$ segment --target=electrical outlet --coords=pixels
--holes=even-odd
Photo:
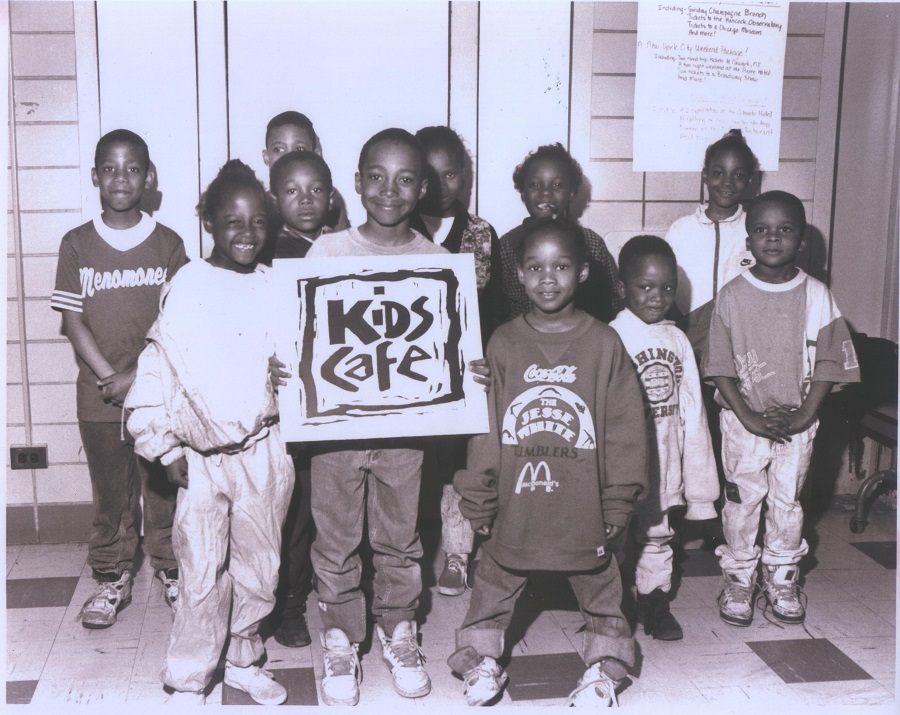
[[[10,465],[12,470],[23,469],[46,469],[48,466],[48,454],[47,445],[41,444],[42,445],[19,446],[10,446]]]

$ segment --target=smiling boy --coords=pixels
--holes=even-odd
[[[157,317],[160,289],[187,260],[181,237],[140,210],[141,196],[155,179],[146,142],[133,132],[119,128],[99,139],[91,172],[93,185],[99,189],[102,215],[66,234],[62,239],[51,307],[62,314],[63,331],[74,347],[79,370],[76,386],[77,416],[92,485],[95,512],[87,557],[98,587],[81,612],[82,626],[93,629],[107,628],[116,622],[118,612],[131,601],[131,578],[139,534],[132,514],[138,496],[133,487],[135,470],[140,475],[143,492],[146,541],[153,569],[164,584],[166,600],[174,607],[178,597],[178,573],[170,539],[175,502],[174,491],[155,467],[135,454],[132,437],[122,430],[122,404],[134,378],[136,366],[148,330]]]

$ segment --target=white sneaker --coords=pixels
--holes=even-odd
[[[797,624],[802,623],[805,618],[805,606],[801,597],[802,592],[797,583],[799,572],[798,565],[788,565],[775,566],[764,565],[762,571],[764,589],[766,598],[772,608],[774,616],[779,620],[786,623]]]
[[[744,579],[736,573],[725,572],[723,589],[719,596],[718,601],[721,619],[728,624],[744,627],[751,625],[753,617],[753,598],[754,588],[749,579]]]
[[[98,580],[94,595],[86,601],[80,613],[81,620],[83,627],[91,629],[103,629],[111,626],[116,622],[118,612],[131,602],[132,585],[130,571],[124,570],[121,575],[113,574],[103,574],[103,580]]]
[[[335,706],[355,706],[359,700],[359,684],[361,680],[361,672],[357,652],[359,644],[351,644],[347,636],[341,629],[332,628],[319,634],[323,653],[324,667],[324,677],[322,683],[322,698],[326,705]]]
[[[424,656],[418,644],[416,624],[412,621],[401,621],[395,628],[393,636],[389,639],[380,625],[376,625],[376,633],[382,649],[382,658],[391,670],[395,690],[403,697],[415,698],[427,695],[431,689],[430,679],[424,668]]]
[[[205,705],[206,701],[204,692],[174,691],[170,697],[165,702],[174,706],[187,707]]]
[[[263,705],[279,705],[287,699],[287,690],[275,680],[272,673],[257,666],[239,667],[226,661],[224,680],[225,684],[231,687],[247,693],[257,703]]]
[[[617,683],[601,670],[601,663],[595,663],[587,668],[581,677],[576,687],[568,697],[567,706],[608,707],[618,707],[616,692]]]
[[[167,604],[172,608],[173,612],[177,609],[179,594],[179,581],[178,568],[174,567],[166,570],[158,570],[156,573],[157,578],[161,581],[164,587],[164,598]]]
[[[464,693],[467,706],[478,706],[486,704],[498,696],[508,681],[508,676],[504,669],[499,665],[493,657],[484,656],[476,666],[462,674],[465,685]]]

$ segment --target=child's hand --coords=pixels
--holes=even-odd
[[[179,487],[188,489],[188,465],[185,457],[182,456],[170,464],[165,466],[166,474],[169,482]]]
[[[608,542],[615,542],[618,538],[622,536],[624,529],[623,527],[609,524],[605,525],[605,531]]]
[[[101,392],[102,396],[104,402],[113,404],[121,407],[134,379],[136,368],[127,372],[115,373],[97,381],[97,385]]]
[[[787,417],[787,433],[792,435],[802,433],[811,427],[816,418],[816,414],[807,415],[802,409],[798,409],[789,413]]]
[[[273,389],[277,390],[279,386],[283,386],[287,384],[286,379],[291,377],[290,373],[283,369],[287,366],[279,360],[274,354],[268,360],[269,379]]]
[[[765,413],[761,413],[752,411],[741,421],[745,429],[752,434],[769,439],[777,443],[791,442],[787,416],[780,408],[769,408]]]
[[[486,524],[478,528],[474,533],[484,536],[490,536],[490,526]]]
[[[490,367],[486,358],[481,358],[472,360],[468,363],[468,369],[473,373],[473,377],[476,383],[483,385],[485,388],[485,392],[489,391],[491,384],[491,372]]]

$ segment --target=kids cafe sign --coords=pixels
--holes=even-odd
[[[475,383],[466,363],[482,355],[473,260],[471,254],[378,257],[354,257],[275,260],[273,268],[278,294],[275,306],[281,327],[276,337],[278,358],[287,364],[292,377],[278,392],[283,441],[309,441],[477,433],[487,431],[487,405],[484,389]]]

